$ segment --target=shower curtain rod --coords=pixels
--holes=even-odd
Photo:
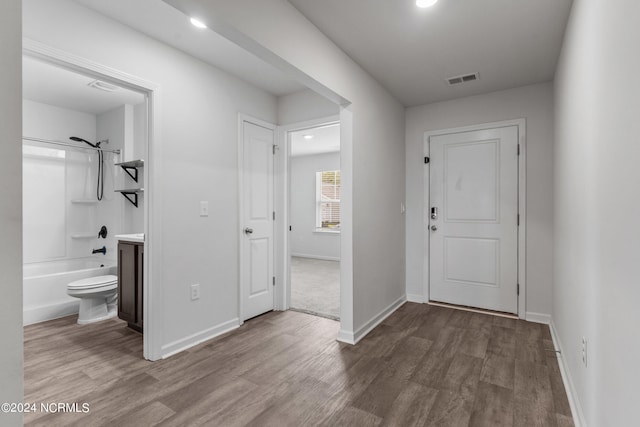
[[[37,138],[22,136],[23,141],[30,141],[44,143],[57,145],[64,146],[81,149],[99,151],[117,154],[119,155],[122,151],[118,149],[111,150],[99,148],[96,148],[88,146],[81,146],[70,143],[59,141],[52,140],[48,140]]]

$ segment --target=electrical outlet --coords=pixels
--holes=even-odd
[[[585,337],[583,337],[582,340],[582,361],[585,367],[587,366],[587,341]]]
[[[200,297],[200,285],[198,284],[192,284],[190,288],[191,292],[191,300],[198,300]]]
[[[208,201],[201,201],[200,204],[200,216],[203,217],[208,217],[209,213]]]

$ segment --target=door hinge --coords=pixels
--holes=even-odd
[[[518,144],[517,147],[517,155],[520,156],[520,144]]]
[[[292,231],[292,226],[289,226],[289,231]]]
[[[517,226],[521,225],[520,224],[520,214],[517,214]]]
[[[272,147],[272,152],[274,156],[276,154],[277,146],[275,143]]]
[[[430,162],[430,158],[428,157],[424,157],[424,163],[427,164]]]
[[[276,213],[274,210],[272,213],[273,220],[275,221],[276,217]]]
[[[274,275],[272,278],[272,285],[275,286],[276,284],[276,279]]]
[[[518,282],[517,287],[517,294],[519,297],[520,291],[520,286]]]

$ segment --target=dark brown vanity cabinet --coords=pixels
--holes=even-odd
[[[143,332],[143,269],[144,243],[121,241],[118,244],[118,317],[128,322],[128,326],[136,331]]]

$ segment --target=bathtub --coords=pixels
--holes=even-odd
[[[94,258],[77,259],[27,264],[23,265],[23,324],[27,325],[70,315],[78,312],[79,300],[68,296],[66,292],[66,286],[70,282],[90,277],[117,273],[115,262],[108,260],[102,260]]]

